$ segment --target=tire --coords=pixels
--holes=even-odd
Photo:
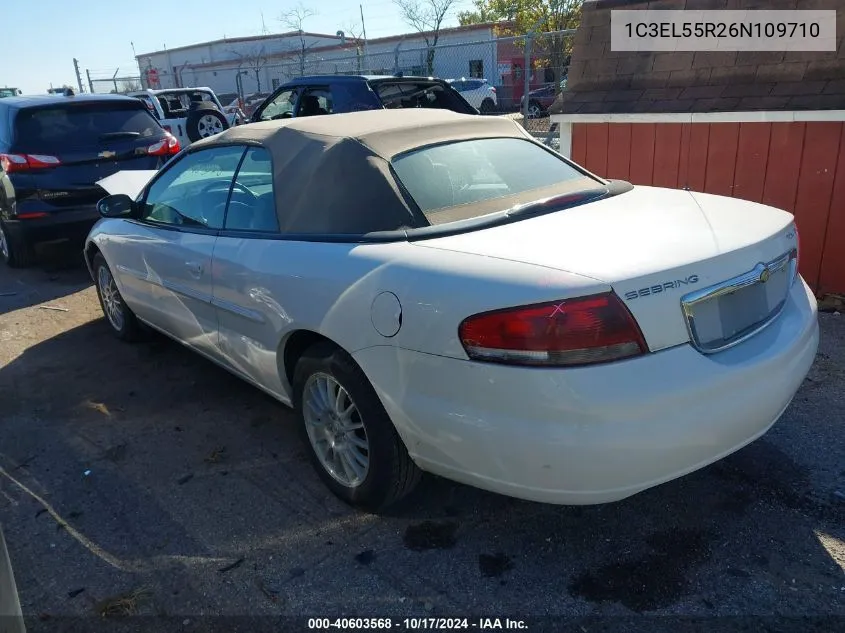
[[[0,221],[0,257],[9,267],[16,268],[25,268],[30,266],[35,263],[36,257],[34,246],[23,237],[16,236],[9,232],[7,228]]]
[[[296,364],[293,382],[294,404],[300,419],[300,430],[312,463],[321,479],[334,494],[353,507],[373,512],[381,511],[408,495],[417,486],[422,474],[412,460],[375,391],[362,371],[347,353],[330,343],[319,343],[308,349]],[[339,398],[341,409],[353,409],[346,425],[352,428],[344,430],[342,419],[318,416],[319,410],[331,416],[331,407],[322,407],[318,398],[315,402],[315,391],[322,394],[325,386],[332,388],[330,400],[337,402],[338,386],[346,393]],[[360,457],[366,458],[366,466],[361,464]]]
[[[492,99],[486,97],[481,104],[480,111],[483,114],[491,114],[496,112],[496,106]]]
[[[142,330],[139,322],[134,314],[125,303],[117,287],[114,277],[103,256],[99,253],[94,257],[93,264],[95,285],[102,310],[108,325],[117,338],[129,342],[137,341],[141,338]]]
[[[230,127],[225,115],[211,105],[201,105],[195,109],[192,109],[188,114],[185,125],[186,134],[191,142],[195,142],[207,137],[212,136],[224,131]]]

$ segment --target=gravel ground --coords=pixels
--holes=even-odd
[[[432,477],[390,517],[355,513],[329,495],[307,463],[290,411],[223,370],[162,337],[137,345],[122,344],[109,334],[85,269],[58,256],[42,267],[22,272],[0,268],[0,514],[30,631],[89,629],[121,611],[176,618],[154,630],[208,630],[217,616],[534,616],[603,617],[572,630],[649,630],[678,630],[678,620],[642,615],[695,616],[706,631],[726,622],[751,623],[747,631],[782,625],[788,616],[838,615],[815,631],[845,624],[845,448],[842,441],[845,376],[845,316],[823,313],[821,350],[813,370],[788,412],[767,436],[714,466],[618,503],[591,507],[555,507],[504,498]],[[258,630],[255,621],[239,629],[229,620],[226,630]],[[743,615],[751,621],[712,617]]]

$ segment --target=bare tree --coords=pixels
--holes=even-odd
[[[298,45],[295,50],[298,58],[300,76],[305,75],[305,67],[308,50],[314,45],[308,43],[308,39],[304,31],[303,26],[306,20],[318,14],[300,3],[298,6],[283,13],[279,18],[279,20],[285,28],[298,33]]]
[[[439,37],[442,24],[457,0],[394,0],[401,13],[404,20],[407,24],[421,34],[426,44],[427,50],[427,71],[429,75],[434,75],[434,66],[435,52]]]
[[[143,88],[140,79],[130,78],[132,79],[128,79],[120,80],[119,88],[119,92],[123,93],[128,92],[134,92],[143,90]]]
[[[342,30],[346,37],[344,44],[350,45],[350,48],[354,47],[356,58],[357,71],[360,75],[362,71],[362,58],[364,54],[363,28],[359,23],[352,21]]]
[[[244,67],[248,68],[255,76],[257,87],[257,92],[261,94],[261,72],[268,62],[268,57],[265,48],[262,44],[260,47],[255,47],[244,54],[233,50],[231,52],[238,58],[239,63],[237,68],[239,72]]]

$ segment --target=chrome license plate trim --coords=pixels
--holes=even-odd
[[[724,342],[714,346],[702,344],[697,332],[694,314],[695,307],[704,302],[717,299],[721,296],[730,294],[747,287],[767,282],[771,275],[788,267],[789,289],[797,276],[797,248],[792,250],[766,263],[760,262],[751,270],[732,278],[686,294],[681,297],[681,305],[691,344],[703,354],[712,354],[723,351],[741,343],[753,336],[768,326],[777,318],[784,308],[789,291],[766,318],[736,333]]]

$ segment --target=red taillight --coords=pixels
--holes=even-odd
[[[0,167],[7,173],[11,173],[27,171],[35,169],[41,169],[55,167],[60,165],[61,161],[54,156],[46,155],[16,154],[0,154]]]
[[[459,325],[459,337],[470,359],[517,365],[546,366],[568,366],[607,362],[646,353],[648,349],[643,336],[631,313],[616,295],[612,292],[580,298],[519,307],[480,314],[468,318]]]
[[[168,132],[165,139],[147,148],[147,154],[155,156],[169,156],[178,154],[181,148],[178,141],[179,140]]]

